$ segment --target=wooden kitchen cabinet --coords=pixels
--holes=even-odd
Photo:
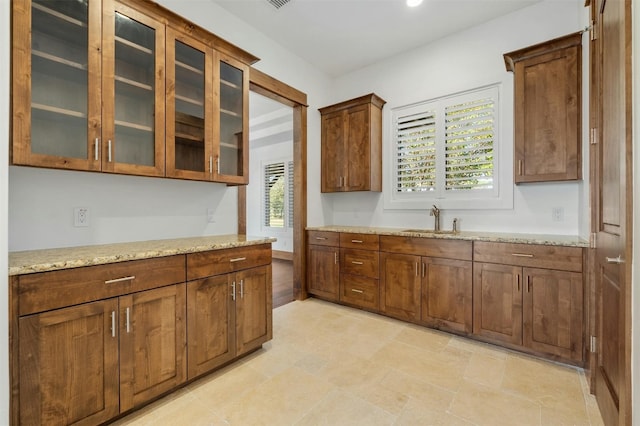
[[[339,298],[340,268],[339,259],[340,255],[339,242],[339,234],[332,232],[308,231],[307,262],[307,290],[309,293],[329,301],[337,301]]]
[[[514,72],[514,110],[515,128],[514,171],[515,183],[576,180],[581,179],[581,152],[582,148],[581,137],[581,64],[581,48],[582,32],[578,32],[546,42],[504,54],[504,58],[507,70]]]
[[[534,352],[557,359],[580,364],[583,360],[584,344],[582,249],[573,247],[476,242],[474,249],[474,334],[490,341],[510,344],[526,348]]]
[[[374,234],[340,233],[340,291],[339,298],[340,302],[353,306],[370,310],[375,312],[379,310],[379,236]]]
[[[20,402],[19,425],[65,425],[69,424],[88,425],[99,424],[119,414],[119,370],[117,329],[114,325],[118,302],[116,298],[20,317],[19,322],[19,339],[20,343],[19,360],[19,398]]]
[[[466,333],[470,333],[472,329],[472,242],[463,241],[391,236],[380,236],[381,258],[381,311],[395,317],[414,322],[420,322],[431,327]]]
[[[155,4],[130,0],[93,0],[74,2],[53,2],[41,0],[13,1],[12,74],[12,164],[150,176],[158,176],[222,182],[235,185],[248,183],[248,122],[249,64],[258,59]]]
[[[120,411],[126,411],[168,391],[183,383],[187,379],[186,334],[186,302],[185,283],[179,284],[119,297],[120,377]]]
[[[188,276],[190,280],[187,284],[188,330],[187,348],[188,352],[188,375],[190,379],[210,371],[219,366],[260,346],[272,338],[272,287],[271,252],[269,244],[247,250],[243,248],[205,252],[187,255]]]
[[[361,97],[319,109],[321,116],[321,192],[382,191],[382,107],[386,102],[373,93]]]
[[[183,256],[168,257],[48,272],[19,276],[11,298],[17,299],[19,339],[17,364],[20,378],[17,388],[20,403],[19,424],[98,424],[147,401],[177,386],[186,379],[185,330],[185,265]]]

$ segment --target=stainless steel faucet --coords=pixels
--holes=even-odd
[[[438,209],[436,205],[433,205],[432,209],[430,211],[430,216],[434,216],[435,221],[434,224],[434,231],[439,231],[440,229],[440,209]]]

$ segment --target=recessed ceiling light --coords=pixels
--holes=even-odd
[[[421,4],[423,0],[406,0],[407,6],[411,7],[415,7]]]

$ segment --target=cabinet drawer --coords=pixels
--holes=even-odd
[[[19,308],[19,315],[25,315],[112,297],[177,283],[185,282],[185,255],[173,256],[123,262],[79,268],[25,275],[20,276],[18,280]]]
[[[372,278],[379,278],[379,256],[377,251],[347,249],[341,248],[340,251],[340,269],[341,273],[364,276]]]
[[[415,255],[431,257],[456,259],[463,260],[472,260],[473,249],[471,241],[430,238],[391,236],[380,236],[380,251]]]
[[[340,237],[339,239],[340,234],[336,232],[320,231],[307,231],[308,240],[308,244],[320,245],[329,246],[333,246],[338,247],[339,245]]]
[[[340,233],[340,247],[345,248],[351,248],[369,250],[379,250],[379,236],[376,234],[369,234],[347,233]]]
[[[270,264],[272,259],[271,244],[263,244],[254,246],[240,247],[236,248],[193,253],[187,255],[187,280],[189,281],[215,275],[223,274],[259,266]]]
[[[474,261],[478,262],[493,263],[541,268],[563,270],[575,272],[582,272],[582,261],[583,253],[582,248],[574,247],[553,246],[526,244],[482,242],[474,242]]]
[[[375,279],[347,274],[341,274],[340,281],[340,301],[349,304],[373,310],[379,310],[379,281]]]

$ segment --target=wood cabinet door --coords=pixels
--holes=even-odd
[[[120,297],[120,390],[121,410],[125,411],[174,388],[186,380],[186,354],[185,323],[186,295],[185,284],[178,284]]]
[[[102,170],[108,172],[155,176],[164,176],[165,172],[165,25],[129,7],[112,0],[104,0],[103,28],[102,89],[103,98],[102,121],[103,136],[102,147]]]
[[[420,263],[421,258],[418,256],[381,252],[380,257],[381,270],[380,277],[380,310],[387,315],[408,321],[414,322],[419,320],[421,316],[420,295],[421,290]]]
[[[339,247],[309,245],[307,255],[308,278],[307,283],[309,293],[331,301],[337,301],[339,294]]]
[[[473,330],[474,334],[496,341],[522,345],[522,267],[477,262],[472,265],[474,269],[473,288]]]
[[[473,315],[473,283],[472,262],[467,261],[433,258],[423,258],[422,298],[421,315],[422,321],[433,327],[442,328],[468,333],[472,333]]]
[[[187,328],[188,378],[191,379],[227,362],[235,357],[235,304],[232,298],[232,288],[233,274],[225,274],[187,283]]]
[[[119,413],[118,351],[117,323],[118,299],[100,301],[23,317],[19,319],[19,355],[20,425],[68,425],[98,425]]]
[[[101,170],[100,155],[97,149],[100,143],[101,131],[101,92],[100,88],[101,52],[101,1],[87,2],[13,1],[12,74],[12,138],[11,161],[16,164],[79,170]]]
[[[249,178],[248,122],[249,110],[248,106],[249,92],[249,67],[237,60],[217,52],[214,68],[214,84],[218,85],[218,96],[214,98],[214,117],[213,128],[215,133],[214,140],[214,158],[211,165],[213,172],[213,181],[236,185],[248,184]]]
[[[186,35],[171,28],[167,28],[166,55],[167,85],[166,110],[166,175],[183,179],[212,180],[212,170],[209,166],[213,155],[213,118],[214,92],[212,79],[213,73],[213,50],[202,42]]]
[[[321,192],[340,192],[344,190],[345,178],[345,169],[344,165],[345,157],[345,127],[344,110],[323,115],[321,119],[321,179]]]
[[[549,353],[561,357],[578,361],[583,361],[583,282],[581,273],[528,268],[523,269],[525,287],[523,313],[524,332],[523,337],[524,345],[534,350]]]
[[[261,346],[265,342],[271,339],[272,329],[272,269],[270,264],[266,266],[240,271],[235,274],[236,292],[236,355],[240,355]]]
[[[370,105],[364,105],[351,108],[345,112],[345,129],[346,135],[345,152],[346,157],[344,185],[342,191],[366,191],[371,189],[371,152],[369,113],[370,109]]]

